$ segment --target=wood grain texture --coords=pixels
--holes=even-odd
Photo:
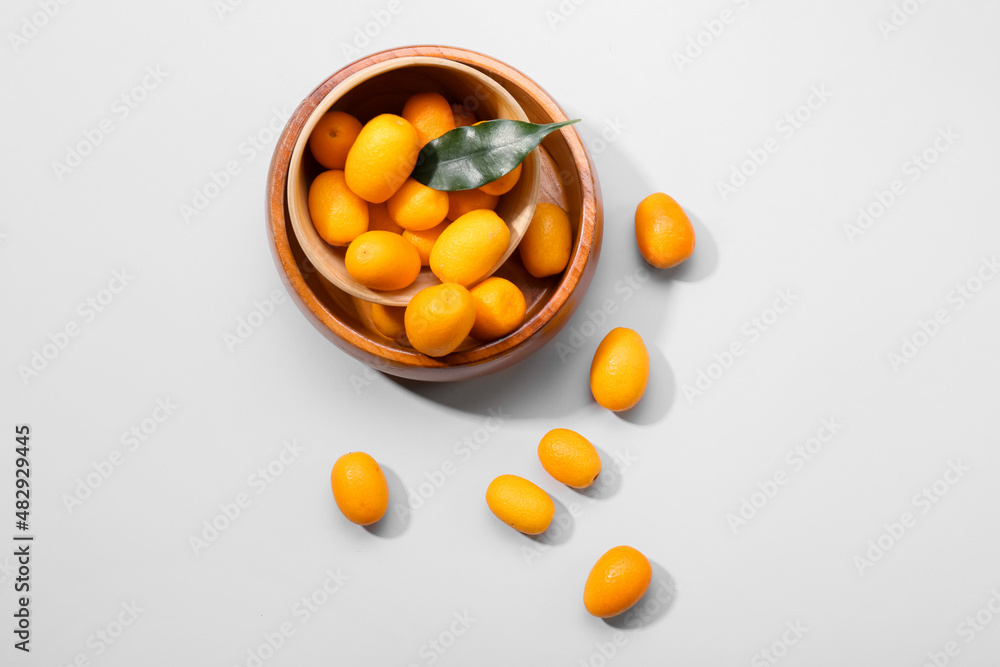
[[[426,381],[450,381],[478,377],[507,367],[529,356],[552,339],[569,320],[582,299],[597,267],[603,230],[603,214],[599,184],[582,141],[572,126],[559,130],[545,138],[542,168],[545,175],[540,184],[540,200],[564,205],[574,226],[574,244],[569,266],[562,275],[539,280],[526,273],[516,253],[496,273],[517,283],[524,291],[530,307],[523,326],[502,339],[483,344],[473,343],[445,357],[433,359],[369,330],[350,295],[334,287],[324,287],[324,279],[306,257],[293,232],[286,197],[289,168],[293,149],[310,115],[335,86],[365,68],[397,58],[417,56],[443,58],[473,67],[499,82],[520,105],[531,122],[546,123],[567,120],[566,115],[544,90],[521,72],[488,56],[464,49],[439,46],[414,46],[379,52],[346,66],[323,82],[296,109],[279,139],[268,173],[266,209],[268,235],[278,272],[297,306],[323,335],[345,352],[376,369],[400,377]]]

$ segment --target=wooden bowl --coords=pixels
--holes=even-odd
[[[439,57],[423,56],[403,56],[372,65],[356,72],[334,86],[308,116],[294,145],[288,172],[288,206],[294,233],[306,256],[323,277],[338,288],[358,298],[388,306],[406,306],[414,294],[425,288],[442,282],[425,266],[416,279],[408,288],[389,292],[372,290],[356,281],[347,271],[345,263],[346,247],[334,247],[320,237],[311,220],[308,205],[309,187],[314,178],[324,170],[312,156],[308,148],[308,140],[315,126],[328,110],[349,112],[364,123],[380,113],[400,113],[408,97],[418,92],[437,92],[473,111],[481,119],[507,119],[527,121],[527,116],[508,91],[487,75],[466,65]],[[537,152],[533,152],[522,162],[522,172],[514,188],[500,198],[495,212],[508,224],[510,235],[508,246],[501,258],[481,280],[493,274],[515,250],[530,223],[538,197],[539,161]]]
[[[493,58],[468,50],[438,46],[414,46],[379,52],[346,66],[323,82],[297,107],[279,139],[268,173],[266,211],[269,241],[276,266],[289,294],[308,320],[339,349],[380,371],[400,377],[428,381],[450,381],[479,377],[510,366],[528,357],[554,338],[571,317],[587,290],[598,262],[603,229],[603,215],[599,184],[584,145],[572,125],[547,136],[538,152],[540,172],[538,199],[558,204],[567,210],[575,233],[570,262],[563,274],[540,279],[529,276],[516,253],[495,273],[516,283],[525,294],[529,310],[522,325],[508,336],[483,344],[470,339],[451,355],[433,359],[372,330],[366,323],[371,304],[333,285],[312,265],[294,234],[287,196],[291,156],[310,116],[336,86],[361,70],[404,57],[440,58],[472,67],[493,79],[511,94],[531,122],[546,123],[567,120],[565,113],[547,93],[523,73]]]

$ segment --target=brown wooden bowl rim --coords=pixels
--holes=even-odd
[[[416,351],[398,349],[365,336],[341,320],[323,304],[307,283],[293,255],[287,233],[286,181],[292,149],[305,121],[328,92],[341,81],[364,68],[392,58],[415,55],[438,56],[454,60],[478,69],[486,63],[495,73],[510,74],[526,92],[552,115],[554,122],[568,119],[564,111],[546,91],[521,71],[488,55],[464,48],[429,45],[415,45],[389,49],[372,54],[342,67],[311,91],[293,112],[279,138],[269,168],[266,189],[266,214],[269,242],[280,264],[283,283],[293,289],[315,319],[347,343],[370,355],[415,368],[445,368],[477,365],[505,357],[544,327],[566,303],[584,273],[582,269],[600,249],[599,220],[599,186],[586,148],[572,125],[561,130],[575,165],[587,164],[592,178],[580,180],[582,200],[580,226],[574,255],[554,293],[537,313],[508,336],[439,358],[432,358]],[[516,335],[521,340],[511,347],[508,339]],[[279,160],[282,149],[287,150],[288,160]],[[593,206],[594,214],[588,216],[588,202]],[[393,372],[388,363],[385,371]]]

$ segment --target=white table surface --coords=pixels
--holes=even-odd
[[[14,546],[1,549],[3,665],[772,665],[996,665],[1000,655],[1000,452],[997,441],[1000,228],[997,224],[1000,5],[987,0],[800,2],[790,0],[647,3],[512,0],[485,10],[463,2],[162,2],[11,0],[3,4],[0,262],[2,334],[2,541],[13,546],[14,425],[31,425],[32,652],[14,650]],[[283,117],[323,79],[361,54],[412,43],[454,44],[486,52],[532,75],[576,118],[601,179],[607,228],[600,263],[587,298],[559,341],[519,366],[478,381],[439,386],[403,384],[373,373],[329,344],[286,298],[267,247],[263,219],[265,170]],[[639,409],[618,417],[591,402],[586,381],[593,349],[610,326],[634,327],[654,357],[650,388]],[[339,515],[328,486],[332,461],[355,448],[370,452],[387,469],[396,508],[412,490],[411,514],[368,532]],[[580,596],[597,556],[616,544],[633,544],[655,563],[654,594],[625,622],[609,623],[587,615]],[[655,190],[675,196],[695,221],[698,247],[686,268],[646,277],[631,228],[636,203]],[[547,477],[534,454],[539,437],[551,427],[570,427],[588,436],[619,469],[596,497],[579,494]],[[540,543],[499,524],[482,499],[490,479],[502,473],[524,474],[552,494],[568,527]],[[239,345],[228,338],[256,308],[268,313]],[[232,161],[238,171],[221,189],[206,187]],[[196,192],[212,195],[195,215]]]

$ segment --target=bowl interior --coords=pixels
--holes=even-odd
[[[356,73],[371,66],[412,55],[440,57],[469,65],[492,77],[516,99],[531,122],[550,123],[568,119],[555,101],[531,79],[500,61],[469,50],[447,46],[427,45],[397,48],[373,54],[338,71],[317,87],[298,107],[287,124],[272,159],[267,186],[267,216],[269,237],[277,269],[294,303],[317,330],[344,353],[387,374],[424,381],[456,381],[478,377],[506,368],[534,353],[553,338],[566,325],[581,302],[595,272],[601,246],[603,223],[600,186],[587,152],[574,127],[566,127],[548,136],[537,152],[542,169],[539,184],[539,200],[557,203],[567,210],[574,234],[569,265],[563,274],[539,279],[526,272],[516,252],[499,272],[517,284],[525,294],[529,311],[520,328],[503,338],[486,343],[469,342],[457,351],[442,358],[431,358],[371,330],[370,305],[328,282],[310,261],[294,234],[289,207],[291,154],[311,114],[335,88]]]
[[[330,246],[320,238],[309,217],[308,200],[309,184],[324,169],[313,157],[307,147],[309,135],[323,114],[332,109],[351,113],[363,123],[382,113],[400,114],[408,96],[418,92],[438,92],[454,104],[462,104],[480,119],[505,118],[520,120],[530,120],[513,96],[493,79],[478,70],[443,58],[412,56],[386,61],[363,69],[348,77],[329,92],[308,117],[294,145],[288,172],[288,206],[294,234],[313,267],[328,283],[356,298],[385,305],[405,306],[413,295],[422,289],[440,282],[427,267],[422,268],[417,280],[407,288],[391,292],[374,291],[359,284],[347,273],[344,259],[346,248]],[[499,269],[513,252],[530,223],[538,196],[541,157],[535,150],[524,161],[521,176],[514,188],[500,199],[496,211],[508,225],[511,235],[506,252],[484,279]]]
[[[302,246],[290,235],[289,241],[292,253],[310,290],[321,303],[350,329],[358,332],[394,357],[402,356],[416,366],[430,366],[467,363],[504,346],[506,339],[516,337],[519,330],[502,339],[485,344],[470,337],[465,340],[454,353],[440,359],[432,359],[416,352],[405,339],[391,339],[379,333],[372,323],[370,302],[341,289],[323,276],[305,255]],[[537,151],[540,165],[539,194],[538,200],[559,205],[567,211],[573,230],[572,252],[569,265],[573,266],[592,250],[581,245],[581,230],[584,213],[580,174],[562,130],[548,136]],[[494,274],[509,280],[519,287],[525,296],[527,307],[523,328],[529,323],[537,320],[569,273],[537,279],[528,272],[516,252]],[[545,123],[561,121],[537,109],[530,122]]]

